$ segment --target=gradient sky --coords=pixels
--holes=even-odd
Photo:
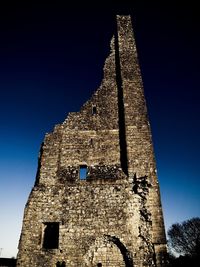
[[[87,5],[67,6],[60,4],[41,4],[18,1],[7,6],[0,4],[0,121],[1,119],[0,144],[0,248],[2,258],[16,256],[18,242],[20,234],[24,207],[31,189],[34,183],[37,166],[37,159],[40,146],[46,132],[52,131],[54,125],[63,122],[69,111],[78,111],[83,104],[99,86],[102,78],[102,71],[104,62],[109,53],[109,46],[114,27],[114,14],[132,14],[135,34],[152,131],[160,185],[166,229],[173,223],[182,221],[195,216],[200,216],[200,179],[199,175],[200,155],[200,76],[200,36],[198,7],[184,4],[177,6],[169,1],[151,1],[151,5],[142,1],[108,1],[110,6],[95,3],[96,7]]]

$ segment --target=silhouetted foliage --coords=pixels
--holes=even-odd
[[[168,231],[168,238],[169,236],[168,244],[170,249],[180,255],[189,257],[195,259],[200,257],[200,218],[196,217],[198,218],[193,218],[189,220],[184,221],[181,223],[177,223],[172,225]]]

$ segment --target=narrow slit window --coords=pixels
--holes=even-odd
[[[43,248],[46,249],[58,249],[59,245],[59,223],[57,222],[46,222],[48,223],[44,223],[43,244]]]
[[[93,138],[91,138],[90,141],[90,145],[93,146],[94,144]]]
[[[98,107],[94,106],[92,108],[92,115],[96,115],[97,113],[97,108]]]
[[[79,172],[79,176],[80,180],[85,180],[87,177],[87,166],[85,165],[80,165]]]

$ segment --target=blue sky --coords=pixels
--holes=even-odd
[[[104,61],[109,52],[109,44],[112,36],[114,24],[114,13],[129,13],[133,15],[134,26],[145,91],[151,125],[163,206],[166,229],[173,223],[182,221],[195,216],[200,216],[200,179],[199,175],[200,127],[200,107],[199,103],[200,89],[199,85],[200,59],[199,20],[195,6],[177,6],[169,1],[163,1],[161,5],[154,1],[151,5],[141,1],[132,4],[128,1],[122,1],[124,4],[115,4],[111,7],[103,5],[89,8],[85,6],[77,8],[56,4],[41,5],[20,2],[10,6],[1,7],[0,26],[0,115],[1,124],[0,139],[0,201],[1,205],[0,240],[1,256],[9,257],[16,256],[17,248],[21,227],[24,207],[35,179],[39,149],[46,132],[51,132],[55,124],[62,123],[70,111],[78,111],[81,106],[100,85]]]

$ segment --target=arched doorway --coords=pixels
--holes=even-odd
[[[97,267],[133,267],[133,261],[130,253],[123,244],[117,237],[113,236],[106,235],[104,236],[96,239],[92,246],[90,246],[89,250],[85,258],[88,264],[87,263],[88,266]]]

